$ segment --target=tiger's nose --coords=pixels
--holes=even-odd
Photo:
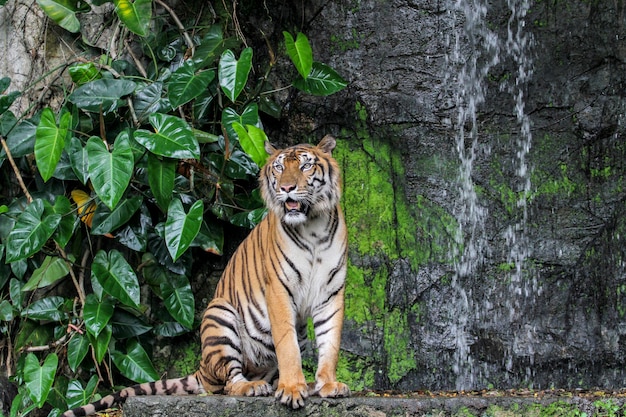
[[[289,184],[287,185],[281,185],[280,188],[283,192],[288,193],[295,190],[296,189],[296,185],[294,184]]]

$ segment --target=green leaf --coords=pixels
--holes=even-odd
[[[9,77],[4,77],[0,78],[0,94],[4,93],[10,85],[11,81],[11,78]]]
[[[60,296],[52,296],[50,297],[44,298],[34,302],[21,311],[21,317],[26,317],[34,320],[53,321],[58,322],[64,320],[67,315],[65,312],[60,311],[60,309],[66,300]]]
[[[200,43],[197,47],[193,58],[194,62],[200,67],[206,67],[214,61],[223,51],[225,43],[223,37],[223,32],[221,26],[216,24],[212,26],[206,33]]]
[[[97,364],[101,363],[108,349],[111,340],[112,332],[112,328],[110,324],[103,329],[97,338],[95,338],[89,333],[87,333],[90,342],[93,347],[96,360]]]
[[[164,337],[175,337],[189,332],[189,329],[188,329],[177,322],[165,322],[155,327],[154,332],[156,335]]]
[[[226,96],[234,103],[237,98],[244,88],[247,82],[248,76],[252,66],[252,48],[248,47],[241,52],[239,60],[237,60],[234,53],[230,50],[226,50],[221,56],[218,67],[218,71],[219,83]]]
[[[205,251],[217,255],[222,255],[222,251],[224,240],[224,232],[222,227],[216,222],[208,222],[204,221],[197,236],[196,237],[193,244],[201,247]]]
[[[56,354],[52,353],[47,356],[42,366],[40,366],[38,358],[31,352],[26,357],[24,365],[24,380],[28,394],[32,401],[40,408],[43,406],[50,392],[55,377],[58,364],[58,358]]]
[[[167,113],[172,107],[168,99],[162,97],[163,89],[163,83],[157,81],[137,90],[134,95],[133,106],[138,119],[142,123],[148,120],[149,115],[153,113]]]
[[[168,208],[167,219],[165,225],[165,238],[167,249],[175,262],[187,249],[191,244],[198,233],[202,223],[204,207],[202,200],[197,200],[190,208],[189,213],[185,213],[182,203],[177,199],[173,199]]]
[[[34,152],[34,146],[36,139],[36,133],[38,120],[36,124],[31,118],[23,121],[19,124],[9,133],[6,141],[10,151],[14,159],[25,156]],[[6,153],[3,147],[0,150],[0,162],[6,157]]]
[[[184,326],[190,329],[192,328],[194,319],[195,303],[193,294],[188,279],[183,275],[173,275],[172,279],[162,283],[161,288],[165,306],[172,317]]]
[[[89,111],[98,113],[101,111],[105,114],[112,112],[121,106],[125,104],[121,98],[132,93],[136,87],[135,82],[125,79],[107,79],[99,79],[85,84],[77,88],[73,93],[69,95],[68,99],[82,109]]]
[[[89,173],[95,192],[106,205],[112,210],[116,207],[128,185],[132,176],[134,167],[134,160],[132,150],[128,144],[120,143],[115,146],[112,153],[107,150],[106,146],[102,140],[96,137],[91,137],[88,141],[86,147],[89,164]]]
[[[38,288],[42,288],[50,285],[65,277],[69,272],[69,268],[66,261],[63,259],[58,257],[46,256],[41,266],[34,271],[31,277],[26,284],[22,287],[22,291],[30,291]]]
[[[87,150],[83,146],[80,140],[76,137],[72,137],[68,146],[68,150],[71,166],[72,169],[79,180],[85,186],[89,177],[88,162],[88,157]]]
[[[100,71],[93,62],[87,62],[85,63],[78,63],[71,65],[68,69],[69,74],[73,82],[77,84],[77,85],[81,85],[94,80],[102,78]]]
[[[159,375],[155,370],[146,352],[137,340],[131,339],[127,345],[127,353],[125,354],[117,351],[113,351],[111,356],[116,366],[125,377],[136,382],[141,383],[154,381],[159,379]]]
[[[12,277],[9,283],[9,292],[10,298],[15,308],[21,311],[23,302],[25,298],[25,294],[21,290],[23,286],[22,282]]]
[[[138,336],[148,332],[154,327],[148,325],[139,317],[137,317],[121,309],[116,309],[116,310],[110,322],[111,326],[112,324],[113,336],[117,339],[125,339]]]
[[[73,235],[76,218],[76,215],[69,199],[63,195],[57,195],[55,201],[53,208],[53,212],[61,216],[61,219],[53,236],[54,240],[58,243],[61,248],[65,247]]]
[[[261,123],[258,112],[258,105],[255,103],[251,103],[245,107],[240,115],[233,109],[229,107],[224,109],[222,112],[221,123],[226,129],[229,138],[232,140],[238,139],[237,134],[233,127],[233,123],[238,123],[244,126],[249,125],[253,125],[260,128],[261,127]]]
[[[255,227],[267,214],[267,210],[264,206],[247,212],[238,213],[234,215],[229,219],[231,223],[237,226],[251,229]]]
[[[27,346],[35,346],[46,345],[52,341],[53,333],[53,326],[43,325],[40,322],[26,319],[27,320],[21,320],[21,324],[15,340],[14,348],[17,352]]]
[[[97,387],[98,381],[98,375],[93,374],[89,381],[85,389],[84,389],[79,381],[75,380],[69,382],[65,397],[67,401],[67,408],[72,409],[81,406],[90,402],[93,395]]]
[[[83,335],[78,333],[74,333],[68,344],[68,348],[67,353],[68,364],[73,372],[77,370],[79,365],[80,365],[87,354],[89,350],[90,343],[88,338]]]
[[[104,297],[100,302],[94,294],[89,294],[86,299],[83,312],[86,328],[88,332],[97,338],[102,330],[106,327],[114,313],[114,304],[109,297]]]
[[[127,306],[138,307],[140,300],[139,285],[136,274],[120,252],[116,250],[111,250],[108,254],[101,249],[94,258],[92,265],[92,270],[93,276],[102,287],[105,292],[117,299]]]
[[[46,14],[57,24],[70,32],[75,33],[80,30],[80,23],[75,13],[78,11],[78,0],[37,0],[37,2]]]
[[[129,30],[138,35],[144,37],[149,33],[149,27],[152,16],[152,0],[115,0],[115,11],[122,22],[126,25]]]
[[[313,56],[311,47],[307,37],[302,33],[298,33],[295,41],[289,32],[284,31],[283,33],[285,41],[286,48],[288,55],[303,79],[307,79],[311,71],[313,64]]]
[[[150,188],[159,206],[165,211],[166,211],[172,198],[172,195],[174,188],[176,172],[176,162],[171,159],[160,159],[151,152],[148,156],[147,170],[148,172],[148,180]]]
[[[6,257],[5,261],[8,263],[27,258],[38,252],[53,234],[61,219],[60,214],[50,214],[44,215],[44,204],[43,200],[37,199],[28,205],[24,211],[18,218],[6,242]]]
[[[72,118],[69,112],[64,113],[58,127],[56,123],[54,114],[50,108],[45,108],[42,112],[40,121],[36,131],[36,139],[34,148],[35,158],[40,173],[45,183],[51,178],[61,157],[61,154],[65,145],[65,141]]]
[[[268,155],[265,149],[265,144],[268,139],[264,131],[253,125],[247,125],[245,129],[240,123],[234,122],[233,126],[239,138],[239,142],[242,148],[252,159],[261,168],[265,163],[268,157]]]
[[[0,320],[3,321],[12,321],[14,317],[14,312],[13,308],[11,304],[8,300],[2,300],[2,302],[0,302]]]
[[[8,94],[0,94],[0,115],[5,113],[10,107],[15,100],[16,99],[21,95],[21,93],[17,91],[15,91]]]
[[[137,130],[134,134],[135,139],[148,150],[157,155],[177,159],[200,159],[200,154],[199,145],[192,130],[187,123],[179,117],[159,113],[155,113],[150,116],[150,123],[155,129],[155,134],[146,130]]]
[[[101,235],[112,232],[121,226],[127,223],[137,211],[143,202],[143,198],[136,195],[135,197],[124,199],[117,205],[115,209],[111,211],[107,207],[100,205],[97,208],[92,221],[92,234],[97,235]]]
[[[324,64],[318,62],[314,62],[311,72],[307,78],[298,78],[293,82],[294,87],[307,93],[319,96],[326,96],[340,91],[346,87],[348,83],[332,68]]]
[[[188,60],[173,73],[167,85],[168,91],[168,97],[172,106],[176,108],[188,102],[202,94],[209,84],[215,77],[215,72],[211,70],[207,71],[203,71],[196,73],[193,61]]]

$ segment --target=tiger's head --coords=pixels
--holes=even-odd
[[[340,173],[337,163],[331,154],[336,144],[335,138],[327,134],[316,146],[305,144],[296,145],[285,149],[276,149],[270,144],[266,142],[266,151],[271,155],[261,172],[260,180],[262,195],[269,210],[285,223],[293,226],[304,223],[307,219],[315,217],[322,213],[332,211],[339,202],[341,192],[340,187]]]

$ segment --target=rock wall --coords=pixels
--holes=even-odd
[[[272,19],[257,15],[249,21],[274,35],[293,27],[308,34],[318,60],[331,63],[351,83],[343,93],[323,99],[295,96],[285,97],[285,114],[279,124],[267,124],[274,140],[291,143],[333,132],[339,139],[336,155],[344,170],[344,204],[350,231],[350,262],[341,376],[356,388],[440,389],[532,386],[536,388],[561,387],[620,386],[625,385],[626,299],[624,198],[626,86],[626,7],[623,1],[536,1],[523,19],[515,18],[509,3],[519,11],[524,2],[492,1],[480,9],[481,3],[428,0],[316,1],[267,9]],[[476,123],[465,117],[464,156],[471,161],[471,191],[476,194],[479,222],[458,222],[470,201],[460,193],[459,112],[467,108],[472,91],[459,97],[461,70],[469,68],[473,58],[482,77],[484,101],[478,103]],[[458,9],[465,3],[481,20],[483,32],[468,34],[467,13]],[[520,178],[520,151],[530,173]],[[522,132],[522,120],[529,121],[530,132]],[[486,47],[495,37],[496,52]],[[469,273],[458,273],[471,260]],[[515,104],[520,93],[521,119]]]

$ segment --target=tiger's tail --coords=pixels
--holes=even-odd
[[[116,404],[123,404],[128,397],[147,395],[191,395],[204,393],[205,391],[195,374],[181,378],[162,380],[140,384],[125,388],[99,400],[71,410],[66,411],[62,416],[65,417],[80,417],[90,415],[100,411],[106,410]]]

